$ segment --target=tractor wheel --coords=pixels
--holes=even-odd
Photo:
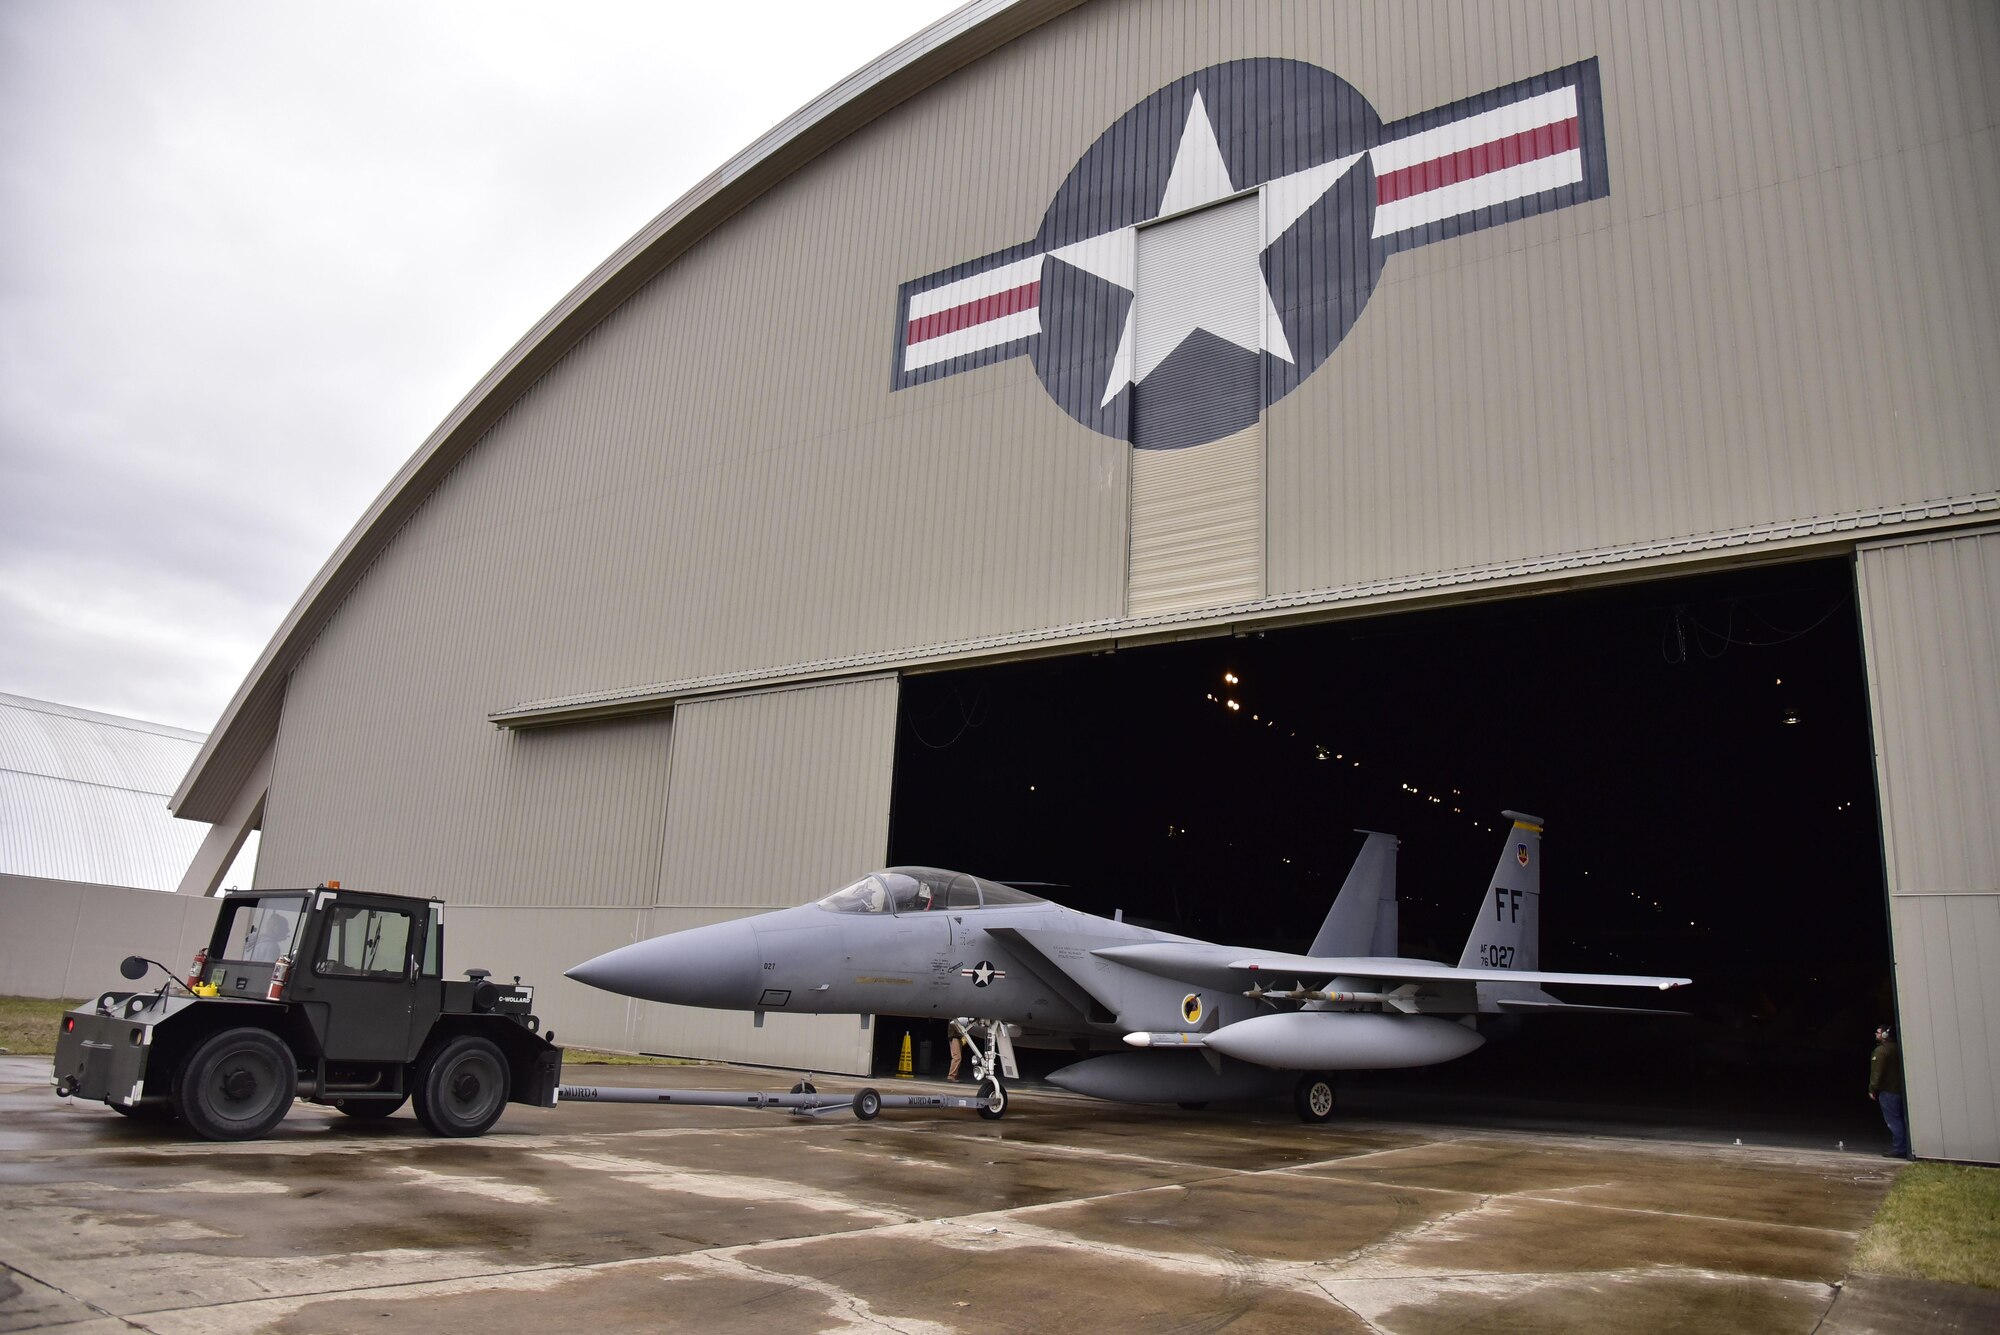
[[[1314,1124],[1324,1123],[1332,1119],[1335,1105],[1335,1091],[1331,1076],[1321,1073],[1309,1073],[1300,1077],[1295,1088],[1295,1107],[1302,1121]]]
[[[209,1140],[243,1140],[263,1137],[288,1113],[295,1096],[298,1079],[297,1061],[285,1043],[271,1032],[250,1026],[220,1031],[197,1046],[178,1074],[175,1103],[178,1113],[195,1134]]]
[[[462,1034],[447,1041],[418,1061],[413,1101],[416,1117],[432,1135],[447,1137],[475,1137],[483,1134],[498,1120],[509,1098],[511,1079],[509,1065],[502,1051],[489,1039]]]

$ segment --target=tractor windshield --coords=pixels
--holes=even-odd
[[[229,915],[221,959],[240,962],[271,963],[294,951],[299,926],[303,919],[304,896],[292,895],[239,900],[227,906]]]

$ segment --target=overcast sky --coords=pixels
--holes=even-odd
[[[709,171],[833,83],[955,7],[951,0],[872,0],[868,3],[526,3],[0,0],[0,636],[0,690],[208,731],[299,593],[370,502],[466,391],[572,286]]]

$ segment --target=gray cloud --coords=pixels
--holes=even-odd
[[[954,6],[936,0],[857,6],[775,3],[729,10],[693,4],[347,3],[338,6],[13,0],[0,7],[0,646],[0,689],[195,728],[209,728],[298,593],[407,456],[516,339],[616,247],[714,167],[823,89]]]

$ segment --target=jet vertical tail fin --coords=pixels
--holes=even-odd
[[[1316,957],[1388,956],[1396,954],[1398,920],[1395,893],[1397,838],[1384,833],[1361,831],[1367,837],[1307,954]]]
[[[1541,874],[1540,847],[1543,825],[1541,818],[1505,810],[1512,824],[1458,966],[1533,971],[1539,969],[1539,894]],[[1547,999],[1547,994],[1530,984],[1482,983],[1480,989],[1482,1008],[1502,997],[1521,999]]]

